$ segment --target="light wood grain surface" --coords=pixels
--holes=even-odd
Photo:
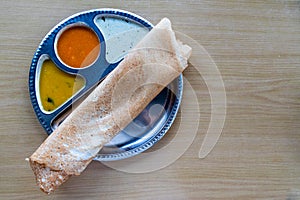
[[[0,151],[0,199],[216,199],[300,199],[300,33],[300,1],[204,1],[200,0],[186,1],[60,1],[27,1],[23,0],[15,1],[2,0],[0,4],[1,27],[0,32],[0,123]],[[36,186],[33,174],[25,158],[31,155],[47,136],[36,118],[30,103],[27,84],[29,67],[34,53],[39,43],[49,30],[63,19],[75,13],[86,10],[105,7],[124,9],[140,15],[155,24],[163,17],[170,18],[176,31],[185,33],[202,45],[212,57],[221,73],[225,86],[227,98],[227,115],[222,135],[212,152],[204,159],[198,159],[198,153],[209,125],[211,114],[211,101],[205,81],[195,68],[191,67],[186,70],[184,75],[195,91],[199,102],[200,116],[197,134],[193,142],[179,159],[162,169],[147,173],[128,173],[116,170],[99,162],[93,162],[81,176],[72,178],[52,195],[46,196]],[[181,121],[177,119],[173,127],[163,139],[149,151],[155,151],[163,148],[174,140],[174,135]],[[185,91],[183,101],[190,112],[194,112],[189,91]],[[187,128],[185,131],[188,138],[191,131]],[[130,166],[135,167],[134,161]]]

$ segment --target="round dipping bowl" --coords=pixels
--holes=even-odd
[[[83,68],[87,67],[91,65],[96,61],[99,56],[100,52],[100,42],[98,37],[96,33],[90,28],[82,23],[73,24],[61,30],[58,34],[55,41],[55,51],[60,61],[67,66],[71,68]]]

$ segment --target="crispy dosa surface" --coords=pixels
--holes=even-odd
[[[44,192],[49,193],[53,191],[70,177],[74,175],[80,175],[101,149],[108,142],[134,119],[162,90],[166,86],[182,73],[187,66],[187,60],[191,53],[191,48],[176,40],[175,35],[171,28],[171,24],[169,20],[164,18],[141,40],[135,48],[126,55],[124,59],[94,90],[54,131],[29,158],[30,164],[36,177],[37,183]]]

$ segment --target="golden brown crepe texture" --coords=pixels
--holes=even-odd
[[[158,95],[161,90],[182,73],[187,66],[187,60],[191,53],[191,48],[176,40],[175,35],[171,28],[171,24],[169,20],[164,18],[143,38],[135,48],[126,55],[124,59],[95,89],[54,131],[29,158],[30,164],[36,177],[37,183],[44,192],[49,193],[53,191],[71,176],[76,175],[80,175],[97,154],[103,146],[111,140],[118,132],[124,128]]]

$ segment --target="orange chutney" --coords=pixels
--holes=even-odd
[[[90,28],[83,26],[74,26],[63,31],[58,40],[57,45],[57,52],[60,58],[63,62],[71,67],[76,68],[80,68],[88,66],[94,62],[97,58],[99,54],[100,50],[100,43],[98,38],[96,34]]]
[[[53,111],[65,102],[77,92],[85,86],[85,81],[82,77],[74,75],[68,74],[59,69],[51,60],[45,60],[42,65],[40,76],[39,86],[40,98],[42,106],[45,111]]]

